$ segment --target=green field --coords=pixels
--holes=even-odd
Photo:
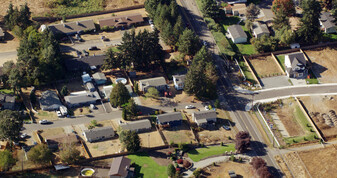
[[[285,71],[285,55],[277,55],[279,56],[275,56],[280,64],[283,70]]]
[[[247,81],[251,82],[252,84],[256,84],[257,82],[254,78],[252,73],[249,69],[247,65],[246,67],[246,63],[243,61],[237,61],[239,62],[239,66],[240,66],[245,76]]]
[[[74,15],[93,12],[100,11],[104,10],[104,0],[77,0],[67,1],[51,0],[53,1],[48,1],[48,3],[46,3],[48,7],[52,8],[52,11],[49,13],[45,15],[47,16],[57,16],[61,17],[65,16]]]
[[[166,172],[167,167],[158,165],[155,161],[150,158],[147,153],[136,153],[138,154],[129,155],[128,158],[131,159],[131,162],[136,164],[135,171],[135,177],[158,178],[167,178],[167,170]]]
[[[195,162],[197,162],[201,160],[202,159],[212,156],[217,155],[221,155],[225,153],[226,152],[235,151],[235,145],[233,144],[227,144],[229,145],[221,146],[210,146],[205,148],[201,148],[188,151],[188,156]]]

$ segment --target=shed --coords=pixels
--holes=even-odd
[[[247,41],[247,36],[246,34],[240,25],[233,25],[229,26],[227,30],[233,42],[234,43],[238,44],[239,43],[246,43]]]
[[[85,136],[86,141],[91,142],[113,138],[115,135],[115,133],[112,127],[97,127],[99,128],[95,128],[88,130],[84,130],[83,133],[84,138]]]
[[[89,74],[88,74],[84,72],[82,76],[81,75],[83,84],[87,84],[85,83],[90,82],[92,81],[92,79]]]
[[[182,118],[182,113],[180,112],[172,112],[174,113],[170,113],[162,114],[157,116],[157,123],[161,125],[163,125],[178,126],[182,124],[183,116]]]
[[[176,89],[177,90],[182,90],[184,88],[184,84],[186,76],[187,75],[174,75],[172,76],[173,78],[174,85]]]
[[[94,74],[93,73],[93,78],[96,84],[99,85],[105,84],[107,81],[107,79],[104,73],[98,72]]]
[[[147,119],[143,119],[145,120],[140,120],[129,122],[121,122],[120,120],[119,125],[123,130],[128,130],[137,132],[140,133],[138,132],[143,132],[151,130],[152,126],[149,120]]]

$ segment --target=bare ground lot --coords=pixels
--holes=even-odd
[[[195,142],[193,134],[192,132],[187,124],[183,122],[184,123],[180,126],[162,130],[163,133],[169,144],[173,142],[177,144],[182,143],[196,143],[196,140]]]
[[[229,178],[228,171],[234,171],[238,176],[239,177],[254,177],[251,175],[254,175],[253,170],[251,165],[247,163],[226,162],[225,162],[223,163],[221,163],[215,166],[210,166],[206,168],[203,169],[205,177],[214,178],[222,177],[225,178]]]
[[[40,16],[46,13],[51,11],[51,9],[46,7],[45,4],[50,1],[53,1],[51,0],[10,0],[12,1],[6,0],[0,0],[1,5],[0,8],[0,16],[4,16],[5,15],[8,8],[10,2],[12,2],[14,6],[16,6],[23,5],[26,1],[30,9],[32,13],[32,16]],[[105,4],[106,4],[105,10],[115,9],[118,8],[127,7],[135,5],[144,4],[145,0],[105,0]]]
[[[337,112],[337,96],[309,96],[305,97],[300,97],[300,99],[303,103],[307,109],[309,114],[310,115],[320,131],[321,131],[324,137],[328,139],[332,139],[336,137],[337,133],[337,126],[331,127],[327,125],[322,117],[322,114],[326,114],[329,115],[329,111],[332,110],[336,112]]]
[[[273,60],[272,56],[268,56],[266,57],[261,57],[254,59],[250,60],[250,62],[254,68],[260,78],[270,77],[274,76],[281,75],[282,72],[278,66],[278,64]]]
[[[332,178],[336,176],[335,172],[337,165],[336,161],[337,155],[336,145],[331,145],[324,148],[315,149],[298,152],[294,152],[288,153],[284,155],[285,160],[290,168],[295,177],[322,177]],[[286,167],[283,161],[278,158],[277,161],[283,171],[284,169],[288,176],[290,171]],[[307,173],[306,169],[308,170]],[[311,176],[308,173],[309,172]]]
[[[141,140],[141,146],[143,147],[147,147],[147,148],[151,147],[155,147],[164,145],[164,143],[159,133],[159,132],[154,129],[152,130],[154,131],[143,133],[138,134]]]
[[[337,49],[336,47],[332,48],[329,47],[325,48],[319,48],[311,50],[306,50],[305,52],[313,64],[312,68],[314,72],[321,81],[323,83],[336,83],[337,81],[336,74],[337,76],[337,57],[336,59],[337,53]]]

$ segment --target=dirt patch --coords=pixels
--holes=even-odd
[[[164,135],[168,142],[169,143],[173,143],[171,142],[178,143],[196,143],[196,140],[195,142],[193,134],[192,132],[187,124],[183,122],[184,123],[180,126],[174,127],[167,129],[165,129],[162,131]]]
[[[305,178],[309,177],[308,173],[306,171],[304,166],[302,162],[296,153],[297,152],[293,152],[291,153],[285,154],[284,157],[286,160],[286,161],[291,168],[290,168],[295,177],[300,177]]]
[[[154,131],[150,132],[142,133],[138,134],[141,140],[141,143],[142,147],[147,147],[147,148],[151,147],[155,147],[164,145],[164,143],[159,133],[159,132],[154,129]]]
[[[74,92],[82,91],[86,90],[86,87],[84,86],[82,81],[81,78],[78,78],[70,80],[67,82],[61,83],[57,83],[56,87],[58,91],[61,91],[63,87],[63,86],[67,86],[68,91],[69,93]]]
[[[329,111],[332,110],[336,112],[337,112],[337,96],[309,96],[305,97],[300,97],[300,99],[303,103],[307,109],[309,114],[320,131],[321,131],[325,138],[330,139],[335,138],[337,134],[337,126],[332,127],[326,124],[324,118],[323,120],[322,114],[327,114],[330,118]]]
[[[337,74],[337,57],[336,59],[337,53],[337,49],[328,47],[326,48],[320,48],[313,50],[306,50],[305,52],[313,64],[312,68],[314,72],[323,84],[324,83],[335,83],[337,82],[337,78],[335,77]]]
[[[167,155],[169,151],[170,152],[173,153],[174,151],[174,149],[172,148],[167,148],[169,149],[165,149],[157,150],[149,152],[149,156],[158,164],[162,166],[166,166],[172,163],[171,159],[168,159]]]
[[[275,156],[275,160],[279,166],[281,171],[285,176],[285,177],[290,178],[292,177],[291,173],[287,166],[287,165],[283,159],[282,159],[280,155],[276,155],[278,156]]]
[[[40,132],[40,134],[43,138],[44,139],[48,137],[51,137],[57,135],[64,135],[65,133],[63,128],[61,127],[59,128],[54,128],[42,130],[42,132]]]
[[[228,171],[234,171],[238,177],[252,177],[254,174],[253,170],[250,164],[246,163],[227,162],[223,162],[225,163],[221,163],[215,166],[211,166],[204,169],[203,168],[204,173],[202,173],[208,177],[213,178],[223,177],[228,178],[230,177],[228,173]]]
[[[262,57],[250,60],[250,62],[254,68],[260,78],[268,77],[277,76],[282,74],[282,72],[278,66],[278,65],[272,57],[273,56],[269,56],[265,57]]]

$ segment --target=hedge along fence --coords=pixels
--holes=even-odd
[[[272,53],[271,54],[271,55],[274,61],[282,72],[282,75],[286,75],[286,74],[280,63],[277,59],[275,55]]]
[[[250,64],[246,59],[244,55],[243,57],[244,61],[248,68],[251,72],[254,79],[255,80],[256,80],[259,86],[259,88],[262,88],[262,86],[259,80],[256,75],[255,70],[252,69]]]
[[[319,137],[322,141],[325,141],[320,132],[317,128],[317,127],[310,116],[309,116],[307,111],[305,107],[300,100],[296,97],[294,97],[298,104],[300,108],[310,123],[313,127],[314,130]]]
[[[101,11],[88,13],[81,14],[75,15],[66,16],[66,19],[69,19],[78,18],[91,16],[100,15],[111,13],[119,12],[121,11],[132,10],[137,9],[144,8],[144,5],[134,5],[136,6],[131,6],[122,8],[118,8],[110,10]],[[39,22],[52,22],[60,20],[62,20],[62,17],[32,17],[32,20]]]

